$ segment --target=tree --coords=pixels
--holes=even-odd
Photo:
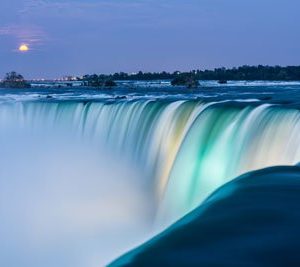
[[[114,81],[111,76],[103,75],[104,74],[96,75],[98,74],[95,74],[91,75],[84,75],[82,79],[83,83],[84,81],[85,86],[94,87],[98,88],[109,87],[109,88],[117,86],[117,85]],[[114,74],[114,78],[116,75],[118,74]]]
[[[182,74],[172,80],[171,83],[172,86],[185,86],[189,88],[197,88],[199,86],[199,82],[195,76],[187,75],[183,74],[182,76]]]
[[[31,86],[24,78],[21,74],[19,74],[14,71],[7,73],[4,78],[2,82],[0,83],[1,87],[8,88],[30,88]]]

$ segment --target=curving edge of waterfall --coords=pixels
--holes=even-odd
[[[299,248],[300,244],[299,235],[300,213],[298,204],[300,200],[300,166],[278,166],[251,172],[240,177],[226,184],[216,191],[209,197],[196,209],[162,233],[141,246],[125,255],[109,265],[109,267],[154,266],[288,266],[299,266],[300,262]]]
[[[231,180],[245,173],[267,167],[283,165],[295,165],[300,160],[300,112],[296,105],[281,104],[277,102],[255,100],[240,89],[233,92],[237,94],[235,100],[222,94],[219,98],[199,99],[199,95],[173,98],[152,96],[128,99],[102,98],[81,100],[90,94],[81,91],[64,95],[52,92],[51,98],[41,97],[36,92],[22,95],[11,93],[4,96],[0,105],[0,163],[0,217],[5,219],[0,222],[1,239],[0,246],[3,255],[0,261],[4,267],[13,262],[15,266],[70,266],[75,267],[104,265],[131,249],[145,242],[197,208],[213,192]],[[263,87],[263,96],[268,87]],[[19,256],[12,258],[13,253]],[[50,93],[44,92],[45,97]]]

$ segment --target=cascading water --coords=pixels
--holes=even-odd
[[[144,174],[143,181],[151,190],[158,221],[168,224],[179,218],[199,205],[203,199],[221,185],[243,173],[268,166],[297,163],[300,158],[300,138],[299,134],[300,126],[300,115],[298,110],[290,109],[283,109],[277,106],[268,104],[258,105],[242,104],[230,102],[216,103],[206,103],[188,100],[174,101],[162,101],[141,100],[137,101],[124,101],[111,103],[105,102],[94,102],[90,103],[72,102],[45,103],[26,102],[15,104],[2,104],[0,118],[1,129],[8,129],[9,123],[21,128],[40,129],[44,131],[66,129],[73,134],[94,144],[101,145],[105,144],[114,154],[129,160]]]
[[[244,173],[269,166],[280,165],[292,165],[298,163],[300,156],[299,115],[299,111],[283,109],[266,104],[255,107],[234,107],[218,105],[211,106],[198,115],[181,145],[169,176],[161,209],[161,216],[165,216],[166,220],[175,219],[197,207],[199,203],[217,188],[232,179]]]
[[[139,187],[145,189],[142,194],[147,200],[142,200],[139,196],[136,201],[146,201],[150,211],[147,216],[152,218],[161,229],[178,219],[195,208],[211,193],[220,186],[243,173],[273,165],[292,165],[300,160],[300,112],[295,109],[288,109],[275,105],[254,103],[222,102],[204,102],[193,100],[181,100],[177,101],[165,100],[143,100],[131,101],[84,102],[76,101],[2,103],[0,111],[0,131],[2,138],[14,132],[26,133],[31,136],[42,136],[44,142],[54,133],[58,136],[62,133],[89,144],[96,150],[107,151],[117,162],[124,161],[137,171]],[[130,194],[135,194],[139,189],[135,188]],[[125,246],[118,249],[120,254]],[[124,172],[124,181],[127,177]]]

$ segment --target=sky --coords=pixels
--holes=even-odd
[[[57,78],[66,75],[79,75],[95,73],[103,73],[149,71],[168,71],[200,69],[211,69],[217,67],[232,67],[246,64],[253,65],[300,65],[300,14],[300,0],[1,0],[0,7],[0,78],[8,71],[18,71],[28,78]],[[29,51],[22,52],[17,49],[23,44],[28,45]]]

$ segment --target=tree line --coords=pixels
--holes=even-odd
[[[113,87],[118,84],[114,81],[142,80],[140,81],[163,80],[171,80],[171,84],[175,86],[177,85],[191,87],[197,87],[200,83],[197,81],[206,80],[216,80],[221,83],[225,83],[229,80],[241,80],[252,81],[256,80],[269,81],[300,81],[300,66],[289,66],[285,67],[277,66],[250,66],[247,65],[236,68],[217,68],[213,70],[194,70],[187,72],[176,71],[171,73],[163,71],[163,72],[140,72],[131,74],[123,72],[108,75],[102,74],[85,75],[77,79],[78,81],[82,81],[85,86],[102,88],[105,87]],[[30,83],[27,82],[22,75],[15,72],[10,72],[5,75],[4,79],[0,83],[0,87],[9,88],[26,88],[30,87]]]
[[[246,80],[250,81],[259,80],[265,80],[274,81],[278,80],[285,81],[300,81],[300,66],[289,66],[285,67],[277,66],[250,66],[247,65],[236,68],[217,68],[213,70],[195,70],[188,72],[184,72],[176,71],[171,73],[163,71],[163,72],[140,72],[131,74],[123,72],[107,75],[102,74],[96,76],[102,80],[110,80],[114,81],[118,80],[122,81],[131,80],[163,80],[186,79],[191,78],[197,80],[217,80],[221,81],[232,80]],[[87,75],[82,78],[85,79],[85,77],[91,77],[91,75]]]

